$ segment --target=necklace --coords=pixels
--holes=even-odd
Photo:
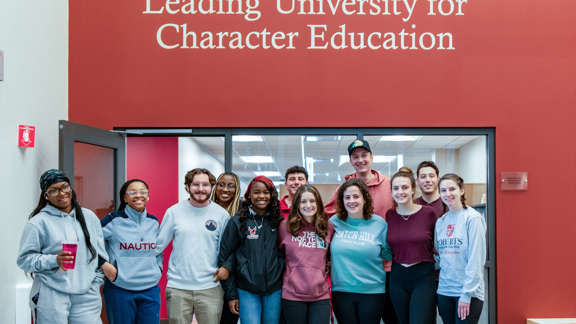
[[[404,221],[408,221],[412,215],[413,214],[406,215],[398,214]]]
[[[264,216],[263,218],[262,216],[262,219],[259,225],[258,226],[258,222],[256,220],[254,215],[252,215],[252,219],[255,224],[257,228],[257,229],[261,229],[263,225]]]

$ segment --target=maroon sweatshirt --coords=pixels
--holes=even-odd
[[[298,236],[294,237],[287,229],[287,221],[282,221],[278,229],[279,245],[280,250],[285,252],[286,267],[283,278],[282,298],[287,300],[311,302],[330,298],[328,277],[326,270],[327,256],[329,252],[329,245],[333,235],[334,229],[332,223],[328,222],[328,228],[326,240],[316,234],[314,224],[303,221],[303,225]]]

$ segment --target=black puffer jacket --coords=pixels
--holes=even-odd
[[[251,212],[251,216],[245,220],[246,223],[242,226],[239,214],[235,215],[228,223],[221,240],[220,250],[217,265],[227,267],[230,271],[230,277],[222,283],[225,293],[226,300],[238,299],[237,288],[246,290],[252,293],[264,295],[269,294],[281,288],[285,262],[282,254],[278,249],[278,229],[272,227],[269,217],[256,215]]]

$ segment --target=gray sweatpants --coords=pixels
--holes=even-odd
[[[45,285],[39,280],[35,280],[30,295],[30,305],[33,315],[35,324],[102,324],[100,316],[102,307],[102,303],[100,293],[100,286],[101,280],[95,280],[87,293],[83,294],[68,294],[59,292]]]

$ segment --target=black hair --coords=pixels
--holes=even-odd
[[[420,163],[417,168],[416,176],[419,177],[420,171],[421,169],[425,167],[429,167],[435,170],[436,174],[436,176],[439,176],[439,170],[436,164],[432,161],[424,161]]]
[[[274,186],[268,186],[265,182],[257,181],[262,183],[266,186],[270,193],[271,197],[265,214],[270,220],[272,228],[277,228],[283,219],[284,219],[280,212],[280,203],[278,197],[278,192]],[[248,193],[248,196],[242,204],[237,214],[239,215],[240,229],[241,233],[245,233],[247,227],[246,223],[249,218],[251,218],[250,209],[249,209],[252,205],[251,200]]]
[[[301,166],[296,165],[287,169],[285,173],[285,179],[287,180],[289,174],[301,173],[305,175],[306,180],[308,181],[308,174],[306,170],[306,169]]]
[[[83,232],[86,246],[90,252],[91,256],[90,262],[97,256],[97,252],[91,243],[90,236],[89,232],[87,228],[85,219],[80,205],[77,200],[76,192],[72,189],[72,196],[71,201],[72,207],[75,212],[75,218],[79,223]],[[37,206],[29,216],[29,220],[30,219],[37,215],[49,202],[46,197],[46,191],[41,192]]]
[[[148,184],[144,181],[140,179],[132,179],[125,182],[120,189],[119,193],[120,203],[119,208],[118,206],[118,211],[122,211],[126,209],[127,204],[124,199],[125,196],[128,188],[131,184],[135,182],[139,182],[142,183],[149,191],[149,187]]]

